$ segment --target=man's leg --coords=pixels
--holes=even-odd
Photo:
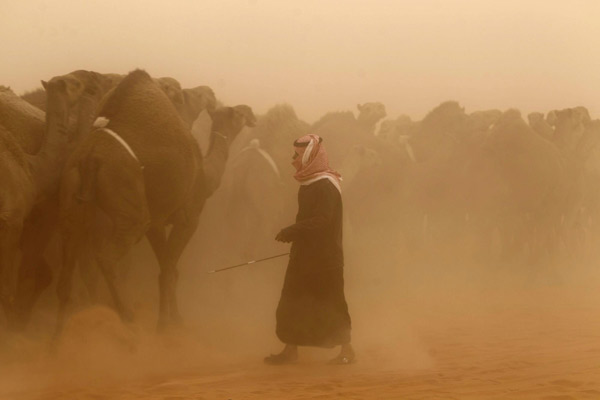
[[[283,350],[278,354],[272,355],[265,357],[264,362],[271,365],[280,365],[293,363],[297,361],[298,355],[298,350],[296,345],[286,344]]]
[[[328,363],[332,364],[352,364],[355,360],[355,353],[350,343],[340,345],[342,346],[339,355],[337,356]]]

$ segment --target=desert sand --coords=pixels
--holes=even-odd
[[[592,278],[586,284],[565,282],[529,283],[521,285],[490,284],[485,289],[480,285],[453,284],[405,287],[402,294],[381,299],[385,307],[362,307],[357,291],[349,294],[349,304],[354,307],[354,342],[358,355],[357,363],[346,366],[330,366],[325,362],[335,355],[335,350],[302,349],[298,364],[279,367],[263,365],[262,356],[278,349],[276,340],[255,329],[244,330],[244,318],[240,318],[238,328],[225,335],[200,334],[202,327],[189,327],[163,335],[152,334],[139,326],[123,326],[109,308],[93,307],[77,312],[71,320],[62,343],[49,352],[43,340],[11,337],[11,349],[5,348],[4,356],[15,355],[15,360],[2,366],[0,378],[0,399],[282,399],[531,399],[560,400],[600,398],[600,307]],[[26,363],[22,354],[30,354]],[[216,329],[213,324],[204,329]]]

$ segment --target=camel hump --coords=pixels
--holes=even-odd
[[[117,115],[127,101],[131,96],[134,93],[141,87],[147,87],[151,85],[155,86],[159,90],[160,90],[158,86],[146,71],[140,69],[136,69],[123,78],[115,88],[107,99],[99,115],[110,119],[115,115]]]

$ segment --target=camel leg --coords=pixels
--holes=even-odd
[[[82,246],[77,256],[79,274],[86,288],[89,301],[94,303],[97,299],[97,291],[99,275],[97,266],[93,256],[94,252],[93,246],[86,240],[86,244]]]
[[[20,330],[24,329],[30,320],[33,308],[39,297],[43,292],[52,282],[52,271],[44,256],[44,253],[50,242],[55,231],[55,218],[50,219],[41,217],[34,220],[39,223],[28,225],[23,233],[21,246],[22,250],[22,259],[19,269],[16,294],[15,299],[14,328]]]
[[[182,320],[178,308],[176,297],[176,286],[178,278],[177,263],[187,244],[196,230],[198,223],[198,218],[194,218],[192,223],[186,221],[174,225],[167,239],[164,227],[151,227],[147,233],[147,237],[154,251],[159,263],[161,269],[159,279],[159,315],[157,329],[159,332],[165,330],[169,322],[180,324]]]
[[[118,288],[117,283],[115,268],[117,261],[115,258],[110,259],[105,257],[98,258],[98,263],[107,285],[117,311],[120,317],[123,322],[129,322],[133,321],[133,313],[124,303],[120,292],[122,291]]]
[[[76,263],[77,245],[74,238],[65,236],[63,246],[63,258],[57,285],[57,294],[59,301],[57,322],[55,334],[55,339],[59,337],[63,330],[66,314],[66,309],[71,296],[72,286],[72,279],[75,266]]]
[[[168,239],[167,246],[168,252],[166,266],[166,270],[161,272],[166,274],[166,282],[167,288],[166,290],[170,321],[176,324],[180,324],[182,319],[178,309],[176,294],[176,289],[178,277],[178,273],[177,264],[184,250],[198,227],[199,218],[194,218],[182,224],[173,226]]]
[[[118,287],[115,269],[118,263],[127,253],[145,232],[147,226],[146,220],[128,216],[127,214],[120,214],[113,217],[114,228],[110,238],[106,242],[106,244],[97,255],[97,261],[105,280],[117,311],[124,322],[129,322],[133,320],[133,314],[130,309],[126,307],[121,295],[121,291]]]
[[[3,232],[0,230],[0,303],[4,311],[7,320],[11,321],[12,313],[12,307],[9,275],[11,270],[14,266],[14,260],[17,249],[12,233],[7,230]]]
[[[163,226],[151,226],[146,235],[147,238],[157,258],[160,267],[159,282],[159,313],[157,329],[158,331],[162,331],[166,328],[168,311],[167,296],[167,284],[166,263],[165,259],[167,247],[167,241],[165,229]]]

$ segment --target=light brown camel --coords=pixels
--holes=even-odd
[[[544,114],[540,112],[533,112],[528,115],[528,122],[530,127],[541,136],[547,140],[553,141],[554,134],[554,130],[553,128],[544,117]]]
[[[324,139],[332,166],[339,167],[354,145],[362,145],[368,147],[372,147],[372,143],[375,138],[375,128],[377,123],[386,116],[385,106],[378,102],[356,105],[359,112],[358,118],[350,112],[340,112],[328,113],[311,126],[310,132],[320,136]]]
[[[144,71],[136,70],[124,78],[107,99],[99,115],[107,119],[109,124],[96,131],[80,144],[66,166],[61,187],[61,225],[65,241],[65,258],[58,284],[59,309],[57,333],[62,329],[71,289],[72,276],[78,248],[89,233],[87,227],[93,213],[105,213],[112,222],[110,232],[95,232],[94,255],[101,269],[121,318],[128,321],[132,316],[122,300],[114,274],[114,265],[145,233],[159,261],[161,271],[159,279],[160,297],[158,328],[164,329],[169,321],[176,322],[180,320],[176,299],[177,261],[195,230],[205,201],[219,185],[227,158],[229,144],[244,126],[253,125],[255,121],[251,109],[247,106],[214,110],[210,148],[206,160],[202,160],[200,149],[173,104],[152,78]],[[167,236],[167,226],[172,227]]]
[[[252,139],[249,145],[232,157],[224,177],[222,193],[228,240],[239,244],[240,253],[247,259],[256,259],[262,255],[275,250],[276,242],[272,240],[286,220],[284,214],[286,196],[285,189],[279,169],[271,156],[261,145],[259,139]]]
[[[594,225],[593,217],[597,215],[597,194],[600,188],[594,164],[594,156],[598,158],[598,145],[600,140],[599,125],[598,121],[592,121],[587,109],[583,107],[577,107],[560,110],[556,110],[549,113],[555,129],[551,138],[560,150],[563,157],[569,184],[568,200],[561,231],[567,250],[572,257],[581,255],[589,228]]]
[[[510,215],[521,220],[523,227],[527,230],[520,240],[526,240],[530,247],[530,262],[535,266],[547,265],[557,250],[558,231],[561,218],[564,212],[569,188],[564,161],[558,149],[551,143],[532,130],[522,118],[517,110],[506,111],[492,129],[486,144],[489,161],[495,165],[501,178],[507,185],[507,199],[506,206]]]

